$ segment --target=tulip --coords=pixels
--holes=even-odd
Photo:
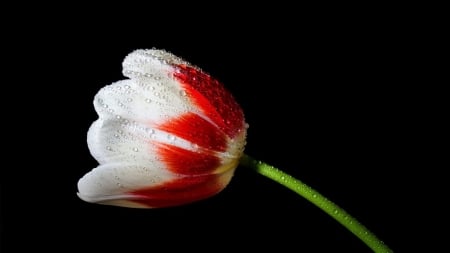
[[[87,142],[92,156],[99,162],[99,166],[80,179],[78,183],[78,196],[84,201],[96,203],[129,207],[151,208],[175,206],[200,200],[217,194],[229,183],[243,153],[247,127],[242,109],[221,83],[196,67],[170,53],[160,50],[136,50],[128,55],[123,62],[123,73],[128,79],[116,82],[101,89],[95,97],[94,105],[99,117],[89,128]]]
[[[129,54],[123,62],[123,73],[128,79],[116,82],[101,89],[95,97],[94,105],[99,117],[90,127],[87,138],[88,146],[93,157],[98,161],[99,165],[80,179],[78,183],[78,195],[82,200],[93,203],[138,208],[159,208],[187,204],[213,196],[225,188],[230,181],[238,164],[246,166],[290,189],[314,204],[343,225],[375,252],[393,252],[385,244],[347,212],[301,181],[263,162],[258,161],[243,153],[245,144],[247,128],[243,112],[239,105],[221,83],[195,66],[168,52],[161,50],[137,50]]]

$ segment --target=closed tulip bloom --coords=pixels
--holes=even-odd
[[[137,50],[128,55],[123,62],[123,74],[130,79],[122,80],[102,88],[94,98],[94,107],[99,116],[89,129],[87,139],[89,150],[99,165],[80,179],[78,183],[78,196],[85,201],[95,203],[128,207],[151,208],[166,207],[186,204],[213,196],[226,187],[232,177],[244,150],[247,126],[242,109],[221,83],[196,67],[168,52],[161,50]]]

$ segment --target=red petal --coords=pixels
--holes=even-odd
[[[182,83],[183,87],[193,100],[193,101],[202,111],[208,117],[224,132],[231,138],[235,137],[244,127],[244,118],[243,111],[231,95],[220,82],[208,75],[194,68],[184,65],[177,65],[177,71],[175,71],[174,76],[176,78]]]
[[[208,174],[212,172],[219,167],[221,161],[217,157],[212,154],[187,150],[182,148],[162,143],[158,143],[158,155],[161,159],[168,167],[170,171],[178,174],[191,175]]]
[[[214,125],[198,115],[193,113],[187,113],[175,118],[171,119],[157,128],[187,140],[193,144],[197,144],[199,146],[207,149],[221,152],[225,151],[227,147],[227,143],[226,136]]]
[[[224,186],[220,181],[220,175],[202,175],[204,176],[188,177],[182,178],[163,184],[163,185],[135,191],[130,193],[138,196],[140,198],[130,200],[151,207],[157,208],[158,207],[166,207],[180,205],[190,203],[199,200],[207,198],[217,193],[222,190]]]

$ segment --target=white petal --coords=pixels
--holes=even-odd
[[[78,182],[78,196],[82,199],[88,202],[102,202],[119,199],[128,198],[133,198],[133,195],[127,194],[127,192],[148,187],[156,186],[175,178],[175,176],[166,171],[158,170],[140,165],[120,163],[108,163],[110,164],[101,165],[84,175]]]
[[[122,64],[123,68],[123,74],[128,77],[132,79],[136,79],[151,78],[157,81],[162,79],[166,77],[168,73],[173,71],[172,65],[184,64],[185,65],[190,65],[189,63],[174,55],[166,51],[162,50],[158,50],[154,49],[146,50],[139,49],[132,52],[126,56]]]
[[[101,118],[113,118],[120,119],[125,122],[127,121],[145,122],[147,124],[157,124],[171,117],[175,117],[184,112],[191,109],[190,103],[186,97],[182,96],[181,87],[173,80],[167,79],[162,80],[164,84],[157,83],[153,80],[149,80],[145,83],[138,83],[133,80],[125,80],[114,83],[103,88],[96,95],[94,101],[94,105],[97,112]]]
[[[92,124],[88,132],[88,136],[87,141],[89,149],[92,155],[100,164],[107,163],[123,162],[128,163],[139,164],[150,167],[154,170],[165,170],[167,166],[158,159],[157,148],[157,143],[164,143],[190,150],[196,150],[196,147],[184,139],[176,137],[166,132],[157,129],[153,129],[141,124],[135,122],[125,124],[119,120],[111,119],[104,120],[100,119]]]

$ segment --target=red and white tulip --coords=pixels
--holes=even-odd
[[[244,149],[247,127],[242,109],[221,83],[196,67],[166,51],[154,49],[150,50],[137,50],[129,54],[123,62],[123,74],[130,79],[118,81],[101,89],[95,97],[94,105],[99,117],[88,130],[87,142],[91,153],[100,165],[82,177],[78,183],[78,196],[84,201],[96,203],[129,207],[151,208],[175,206],[193,202],[212,196],[224,189],[231,179]]]

